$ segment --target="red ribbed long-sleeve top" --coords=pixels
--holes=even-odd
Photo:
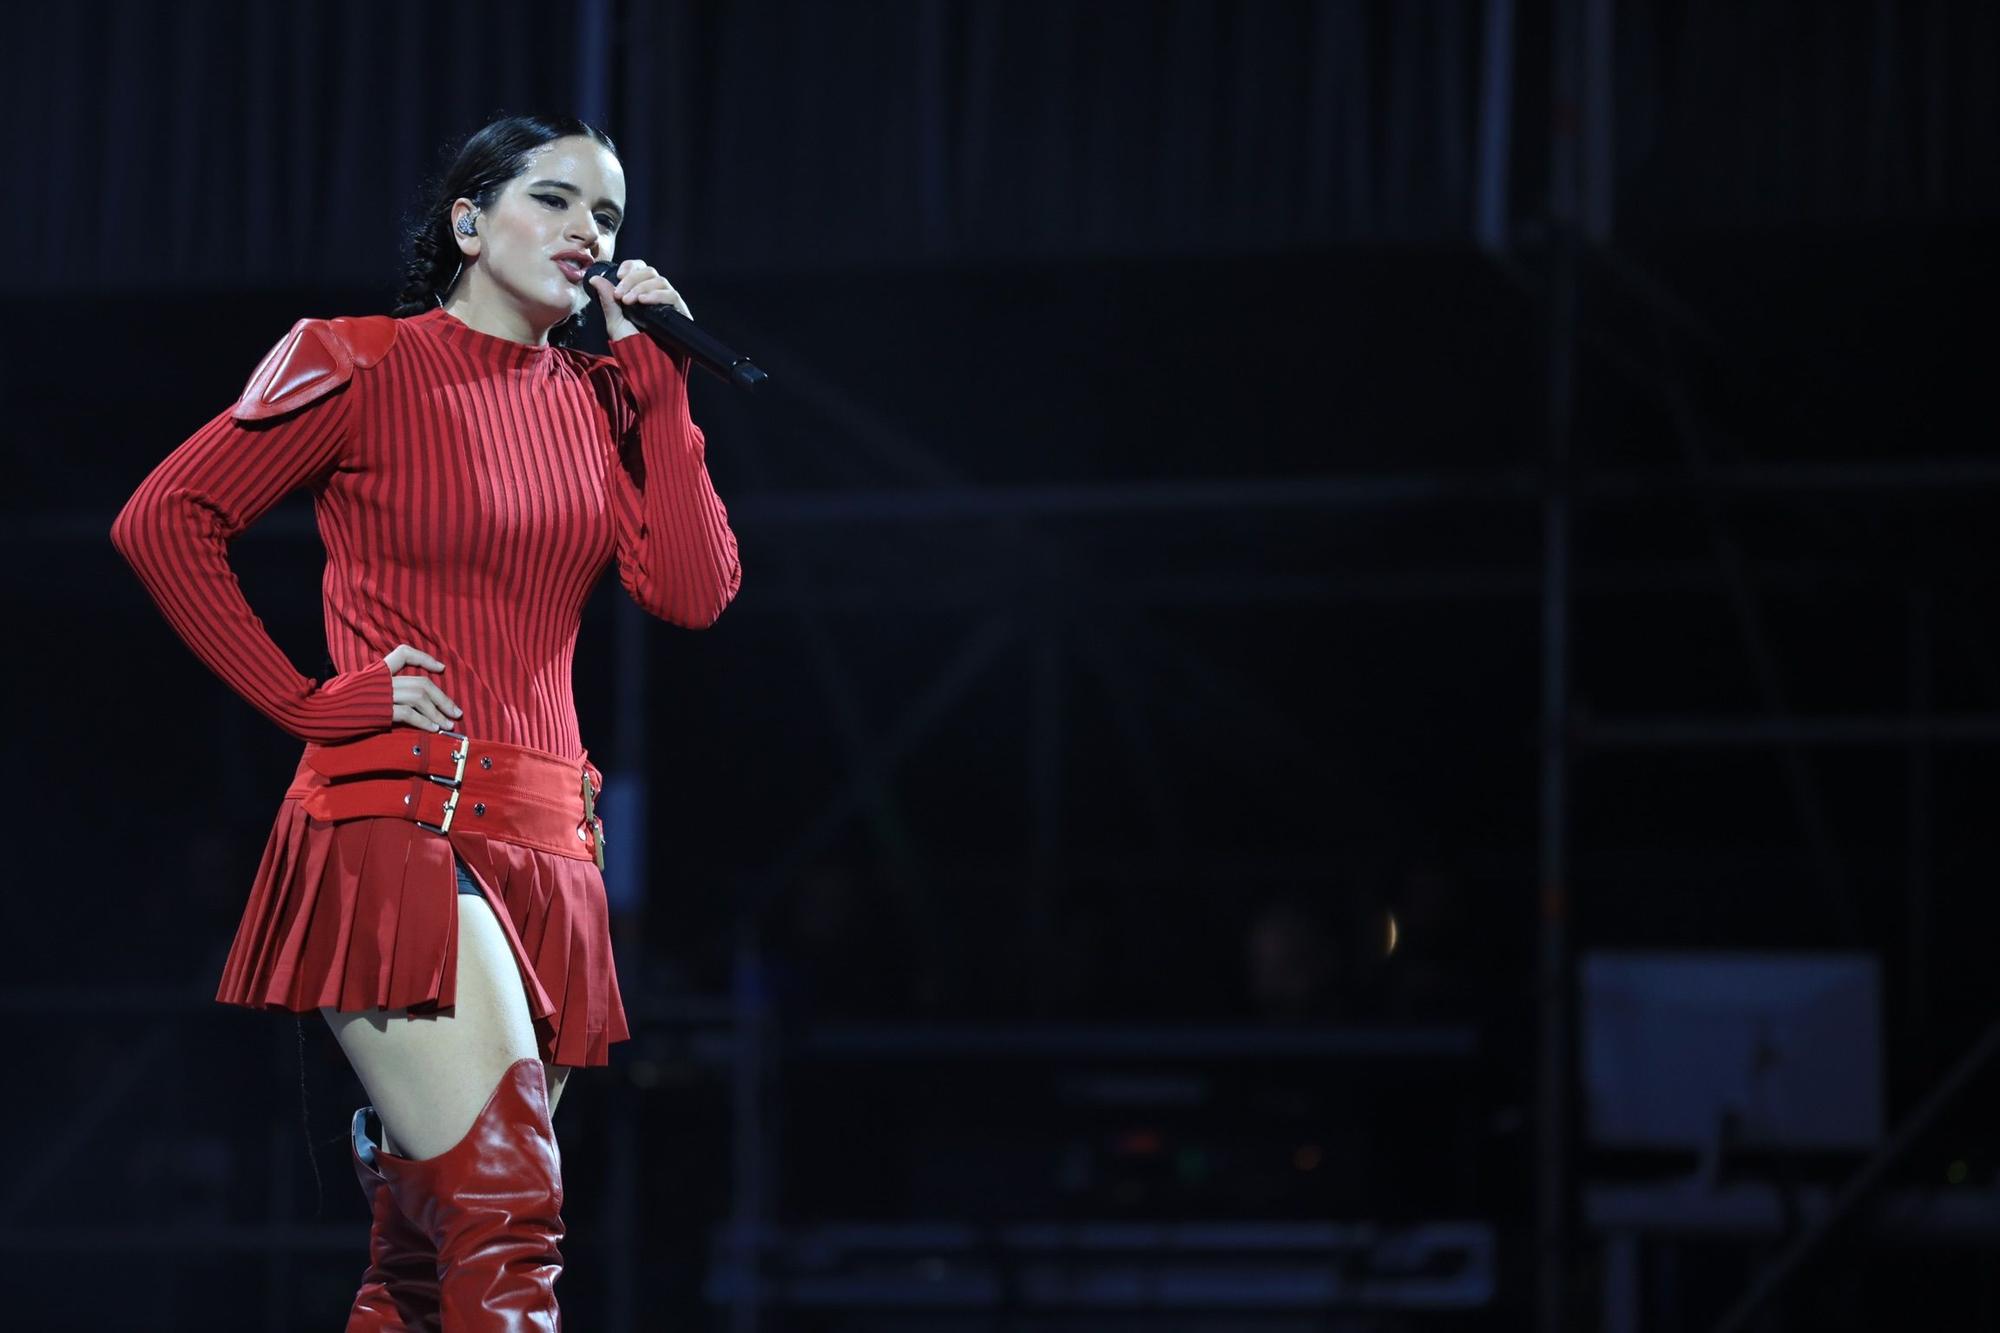
[[[117,517],[110,535],[182,639],[231,688],[296,738],[327,743],[390,729],[393,703],[386,653],[406,642],[446,663],[436,682],[464,710],[458,728],[475,736],[582,758],[572,685],[573,652],[587,595],[614,559],[624,588],[650,614],[688,628],[708,627],[735,596],[741,576],[735,537],[705,467],[705,437],[689,413],[684,367],[642,333],[614,341],[610,358],[550,345],[534,347],[475,330],[440,309],[398,321],[394,342],[377,363],[356,366],[344,386],[274,420],[243,421],[224,410],[182,443],[144,479]],[[325,636],[336,674],[323,681],[301,675],[247,604],[227,559],[229,543],[285,495],[310,487],[327,556],[323,582]]]

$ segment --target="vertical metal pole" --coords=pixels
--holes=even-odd
[[[748,910],[738,915],[732,983],[733,1076],[732,1081],[732,1204],[727,1259],[730,1276],[730,1333],[755,1333],[760,1326],[763,1243],[768,1231],[766,1173],[766,1102],[763,1075],[765,1062],[764,985],[757,916]]]
[[[1908,931],[1906,947],[1906,1010],[1904,1030],[1912,1034],[1909,1056],[1914,1067],[1929,1068],[1928,960],[1930,932],[1932,841],[1932,743],[1927,735],[1913,736],[1906,758],[1907,837],[1906,887]],[[1931,601],[1929,588],[1912,589],[1908,611],[1908,689],[1911,720],[1920,723],[1930,720]]]
[[[298,1223],[293,1195],[295,1138],[288,1117],[272,1125],[269,1145],[267,1218],[273,1226],[296,1227]],[[267,1268],[268,1285],[265,1327],[273,1333],[288,1333],[293,1324],[291,1313],[295,1286],[294,1252],[289,1246],[273,1246]],[[281,1041],[284,1060],[295,1054],[291,1041]],[[284,1072],[290,1076],[291,1070],[287,1062]]]
[[[610,105],[611,51],[612,19],[609,0],[578,0],[573,11],[577,35],[574,98],[575,115],[602,130]]]
[[[1615,211],[1614,80],[1614,37],[1615,17],[1613,0],[1586,0],[1581,37],[1583,50],[1580,66],[1582,102],[1579,130],[1582,164],[1580,224],[1585,235],[1593,244],[1604,244],[1611,235]]]
[[[1375,203],[1373,100],[1368,80],[1371,68],[1367,10],[1357,1],[1338,6],[1341,22],[1341,74],[1346,92],[1342,113],[1346,133],[1342,156],[1346,163],[1346,229],[1342,239],[1368,238],[1378,225]]]
[[[1563,420],[1552,431],[1549,474],[1544,500],[1544,564],[1542,590],[1542,705],[1539,834],[1540,898],[1538,973],[1540,1016],[1537,1089],[1536,1208],[1539,1331],[1558,1333],[1564,1322],[1569,1179],[1570,991],[1569,891],[1567,865],[1569,757],[1568,681],[1571,511],[1563,469],[1568,409],[1566,397],[1553,398]],[[1569,324],[1573,274],[1558,277],[1550,355],[1551,396],[1565,393],[1572,358],[1563,333]],[[1558,269],[1570,269],[1570,261],[1558,260]]]
[[[1032,712],[1029,721],[1029,803],[1032,814],[1032,842],[1028,880],[1028,943],[1034,971],[1045,979],[1029,998],[1037,1018],[1050,1017],[1060,1003],[1052,987],[1060,984],[1060,969],[1054,966],[1061,873],[1060,864],[1062,793],[1063,715],[1062,645],[1060,628],[1053,616],[1040,625],[1032,642],[1033,662]]]
[[[947,104],[948,19],[943,0],[923,0],[918,9],[916,87],[918,106],[917,124],[920,237],[924,254],[938,254],[945,246],[950,236],[950,195],[947,178],[949,159],[946,149]]]
[[[602,1182],[603,1199],[599,1225],[606,1256],[606,1302],[603,1326],[617,1333],[630,1333],[637,1328],[636,1275],[639,1269],[637,1178],[640,1138],[638,1131],[638,1091],[624,1076],[608,1080],[606,1128],[607,1160],[613,1164],[608,1178]]]
[[[1513,92],[1514,0],[1486,0],[1483,35],[1479,125],[1477,130],[1473,229],[1477,244],[1490,255],[1504,252],[1508,243],[1511,118]]]
[[[1571,555],[1571,500],[1569,490],[1574,406],[1579,63],[1581,0],[1556,0],[1552,59],[1548,367],[1548,447],[1543,506],[1544,534],[1542,609],[1541,781],[1539,821],[1540,905],[1538,980],[1540,1011],[1537,1086],[1536,1188],[1537,1326],[1540,1333],[1559,1333],[1567,1318],[1570,1173],[1571,981],[1567,864],[1569,760],[1568,730]]]

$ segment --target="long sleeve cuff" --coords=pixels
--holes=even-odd
[[[613,503],[620,579],[634,600],[649,613],[685,628],[707,628],[737,594],[741,574],[736,538],[705,466],[705,436],[689,415],[686,358],[670,354],[642,332],[613,342],[611,347],[630,392],[637,419],[628,425],[637,438],[635,451],[621,439],[621,466],[614,481]]]
[[[352,739],[390,729],[393,711],[393,676],[386,662],[379,661],[367,668],[335,675],[271,715],[286,731],[302,740],[330,742]]]

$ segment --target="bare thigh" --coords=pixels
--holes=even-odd
[[[345,1012],[321,1009],[380,1117],[389,1151],[419,1159],[440,1155],[463,1138],[508,1068],[520,1059],[538,1057],[538,1047],[519,970],[492,909],[482,895],[458,894],[458,950],[455,1004],[450,1008],[414,1017],[404,1009]],[[545,1063],[553,1113],[569,1068]]]

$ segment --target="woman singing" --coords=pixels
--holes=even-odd
[[[144,479],[116,519],[110,536],[189,648],[250,703],[306,745],[262,857],[216,996],[221,1003],[324,1014],[372,1102],[353,1117],[353,1161],[374,1213],[369,1262],[348,1329],[556,1329],[562,1185],[551,1116],[572,1068],[608,1063],[608,1046],[629,1036],[612,963],[596,802],[601,776],[581,743],[571,684],[573,653],[585,599],[609,562],[645,611],[688,629],[709,627],[734,597],[741,579],[736,540],[705,468],[705,436],[689,417],[685,360],[638,333],[622,309],[633,302],[685,304],[668,281],[640,259],[618,261],[616,285],[583,270],[614,255],[626,190],[616,149],[604,133],[572,118],[502,117],[467,139],[420,213],[395,316],[300,320],[254,370],[238,401],[197,430]],[[310,487],[327,556],[323,590],[330,678],[302,677],[251,612],[227,561],[228,545],[289,491]],[[610,358],[569,348],[595,293],[612,343]]]

